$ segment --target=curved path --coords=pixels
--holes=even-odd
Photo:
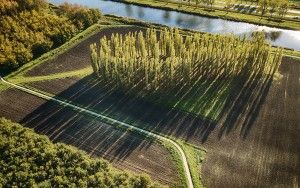
[[[188,188],[194,188],[191,175],[186,156],[182,148],[174,141],[168,138],[151,132],[131,125],[111,118],[94,112],[89,110],[61,100],[54,98],[33,90],[11,83],[5,80],[0,76],[0,81],[1,81],[6,84],[18,89],[22,91],[41,98],[48,100],[54,101],[61,105],[70,107],[81,112],[83,112],[99,118],[101,118],[112,122],[113,123],[117,123],[118,125],[130,130],[135,131],[154,138],[171,143],[179,152],[181,156],[184,167],[184,169],[186,176],[188,184]]]

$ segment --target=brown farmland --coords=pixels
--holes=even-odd
[[[170,154],[165,148],[153,141],[144,139],[143,137],[121,130],[115,128],[102,122],[91,116],[78,112],[66,107],[60,106],[53,102],[47,101],[15,89],[9,89],[0,93],[0,117],[5,117],[21,123],[28,127],[32,128],[38,133],[47,135],[53,142],[61,142],[72,145],[87,152],[89,154],[95,157],[103,157],[113,163],[115,167],[122,169],[134,171],[140,173],[147,173],[153,178],[165,184],[173,184],[179,180],[175,164],[172,162]]]
[[[299,108],[300,96],[299,78],[300,74],[300,59],[284,58],[278,72],[284,76],[278,80],[269,79],[262,83],[241,81],[231,90],[221,117],[217,120],[213,121],[177,110],[152,103],[131,95],[127,95],[120,91],[111,90],[102,83],[98,82],[92,75],[81,78],[76,77],[64,79],[31,83],[30,86],[56,95],[56,97],[66,99],[119,120],[128,122],[147,129],[178,137],[200,146],[204,146],[208,150],[207,155],[202,167],[202,177],[205,187],[297,187],[300,182],[300,141],[299,137],[300,133],[300,112]],[[52,65],[42,64],[29,72],[31,76],[48,74],[52,73],[75,70],[89,66],[89,51],[84,49],[92,42],[98,42],[100,34],[93,37],[73,48],[66,53],[51,61]],[[28,122],[36,119],[35,115],[26,117]],[[70,66],[65,63],[66,59],[77,66]],[[61,67],[52,71],[50,66]],[[73,54],[81,54],[85,61],[80,57]]]

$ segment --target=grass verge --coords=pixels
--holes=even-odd
[[[204,159],[206,152],[204,149],[200,148],[189,143],[184,142],[181,140],[177,140],[177,142],[183,149],[186,155],[188,162],[189,167],[191,172],[192,178],[193,183],[195,188],[200,188],[204,187],[201,176],[201,165]]]
[[[0,92],[1,92],[9,88],[10,87],[4,84],[0,83]]]
[[[93,71],[91,67],[88,67],[86,68],[74,71],[65,72],[59,73],[43,76],[37,76],[29,77],[19,76],[11,78],[8,81],[12,82],[16,84],[34,82],[43,81],[56,79],[60,79],[73,77],[77,76],[78,77],[83,77],[93,73]]]
[[[158,141],[158,143],[159,143],[169,151],[171,156],[172,161],[174,162],[177,168],[178,173],[180,178],[180,181],[183,187],[188,187],[188,184],[187,179],[185,175],[184,167],[183,163],[181,159],[181,157],[178,150],[172,145],[168,142],[164,141]],[[177,186],[175,185],[177,188],[178,186],[177,184]],[[194,184],[194,181],[193,182]]]

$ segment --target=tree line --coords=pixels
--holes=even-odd
[[[2,72],[17,68],[22,65],[37,57],[53,48],[57,47],[67,41],[77,33],[95,23],[100,19],[101,13],[95,9],[89,9],[65,3],[61,6],[55,7],[51,5],[45,0],[0,0],[0,50],[0,71]]]
[[[270,14],[272,17],[274,13],[277,13],[278,16],[282,18],[283,17],[287,14],[289,6],[289,1],[287,0],[258,0],[257,5],[258,3],[258,7],[257,11],[261,13],[261,15],[266,15],[264,14],[270,13]]]
[[[153,183],[148,176],[142,175],[135,175],[115,169],[106,161],[89,157],[86,153],[80,151],[73,147],[58,143],[54,144],[45,136],[38,135],[32,130],[0,117],[0,187],[102,187],[100,188],[111,187],[148,188],[162,187],[161,185]]]
[[[252,0],[252,2],[256,2],[257,4],[257,12],[260,12],[262,16],[268,13],[272,16],[273,16],[275,12],[281,18],[282,18],[287,14],[289,7],[289,0]],[[211,8],[212,10],[212,6],[217,2],[214,0],[182,0],[182,2],[187,2],[190,4],[192,3],[196,5],[204,5]],[[239,2],[236,0],[224,0],[224,7],[227,11],[228,10],[232,7],[234,3]]]
[[[180,88],[193,86],[200,78],[204,78],[208,79],[221,76],[225,78],[231,78],[240,74],[242,70],[248,69],[249,75],[256,73],[264,74],[270,69],[281,61],[281,50],[278,49],[275,53],[271,53],[271,46],[265,42],[264,36],[260,33],[255,33],[251,40],[245,39],[239,39],[233,36],[226,36],[197,33],[185,36],[181,34],[178,29],[169,29],[165,28],[163,32],[159,32],[154,29],[147,29],[144,35],[143,31],[130,33],[123,35],[116,33],[109,38],[105,37],[101,38],[98,44],[95,43],[90,45],[91,59],[92,66],[94,71],[100,78],[119,86],[129,88],[135,88],[154,91],[159,90],[164,91],[169,89]]]
[[[210,6],[211,9],[212,7],[215,3],[217,1],[213,0],[182,0],[180,1],[185,2],[187,1],[189,4],[194,3],[196,5],[200,5],[201,4],[206,6]]]

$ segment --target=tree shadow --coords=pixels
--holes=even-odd
[[[244,139],[246,138],[250,131],[252,126],[257,118],[261,108],[264,103],[273,80],[273,76],[278,68],[278,65],[273,65],[273,66],[266,75],[257,72],[251,75],[247,66],[241,71],[237,78],[233,80],[234,84],[229,93],[228,97],[226,101],[223,109],[219,116],[218,121],[221,126],[218,134],[219,140],[225,134],[229,134],[230,132],[239,128],[240,132],[240,136]]]
[[[101,156],[111,161],[123,161],[135,150],[139,150],[147,148],[155,141],[150,138],[146,139],[138,135],[135,135],[125,130],[121,130],[108,125],[102,122],[101,119],[97,118],[85,113],[77,111],[65,106],[59,106],[55,101],[48,101],[39,107],[21,121],[21,123],[30,128],[32,128],[38,133],[47,135],[53,142],[62,142],[76,147],[85,151],[91,155],[96,156]]]
[[[187,93],[179,88],[175,91],[156,102],[152,101],[117,88],[112,88],[112,84],[100,81],[93,74],[80,79],[75,83],[65,88],[54,97],[59,99],[71,101],[72,103],[109,117],[152,131],[180,138],[190,142],[202,143],[206,142],[210,135],[217,127],[220,128],[219,133],[219,140],[224,134],[228,134],[239,127],[241,136],[246,139],[265,99],[272,81],[275,68],[270,72],[268,77],[263,77],[260,73],[249,75],[249,71],[246,66],[237,76],[232,79],[225,76],[219,76],[213,77],[210,75],[219,75],[220,72],[210,72],[209,68],[205,75],[202,76],[192,90]],[[153,140],[146,140],[141,137],[135,139],[131,134],[124,134],[122,130],[116,130],[112,128],[103,134],[103,130],[110,126],[101,123],[101,119],[90,116],[82,112],[78,112],[62,106],[55,105],[55,102],[49,101],[41,106],[29,115],[23,119],[23,123],[34,128],[39,132],[47,135],[55,141],[65,142],[95,153],[107,153],[111,152],[121,160],[125,158],[134,150],[140,147],[149,147],[153,142]],[[183,106],[191,106],[193,113],[178,107],[171,107],[163,104],[174,97]],[[33,87],[37,87],[46,92],[49,87],[45,81],[40,83],[34,83]],[[211,106],[211,110],[207,112],[205,117],[198,115],[202,113]],[[85,50],[82,54],[89,57],[89,51]],[[64,58],[69,58],[72,54],[64,53]],[[76,63],[80,63],[81,59],[72,59]],[[216,116],[216,118],[204,118]],[[57,59],[52,62],[57,63]]]
[[[207,140],[212,131],[218,126],[221,127],[219,133],[219,138],[235,129],[237,125],[241,125],[241,136],[245,138],[251,129],[251,127],[257,116],[265,98],[272,80],[272,75],[266,78],[262,78],[260,74],[247,75],[248,70],[244,69],[235,79],[231,80],[229,94],[225,92],[226,98],[220,101],[212,101],[216,98],[216,94],[226,85],[228,85],[228,79],[222,77],[218,78],[211,78],[206,88],[195,87],[192,91],[186,98],[202,98],[198,101],[189,101],[190,105],[194,105],[196,111],[200,111],[212,104],[218,108],[222,109],[218,118],[214,120],[202,117],[194,113],[190,113],[176,108],[171,108],[161,103],[155,103],[133,94],[120,89],[112,88],[110,84],[99,81],[94,75],[90,75],[83,78],[60,93],[55,96],[55,98],[67,100],[75,104],[89,109],[100,114],[152,131],[181,138],[187,141],[203,143]],[[90,148],[96,152],[104,153],[112,150],[109,146],[118,141],[120,136],[115,137],[113,131],[102,134],[103,130],[101,120],[93,117],[86,117],[87,115],[81,112],[71,111],[66,107],[57,107],[50,101],[40,107],[24,119],[23,123],[30,125],[39,132],[46,134],[55,141],[74,142],[72,145],[79,147]],[[133,139],[129,136],[124,134],[120,143],[113,149],[114,155],[121,159],[126,158],[134,148],[149,146],[154,141],[146,142],[144,140]],[[243,118],[244,120],[242,125],[238,122]],[[79,134],[86,135],[78,138]],[[204,78],[199,80],[203,82]]]

